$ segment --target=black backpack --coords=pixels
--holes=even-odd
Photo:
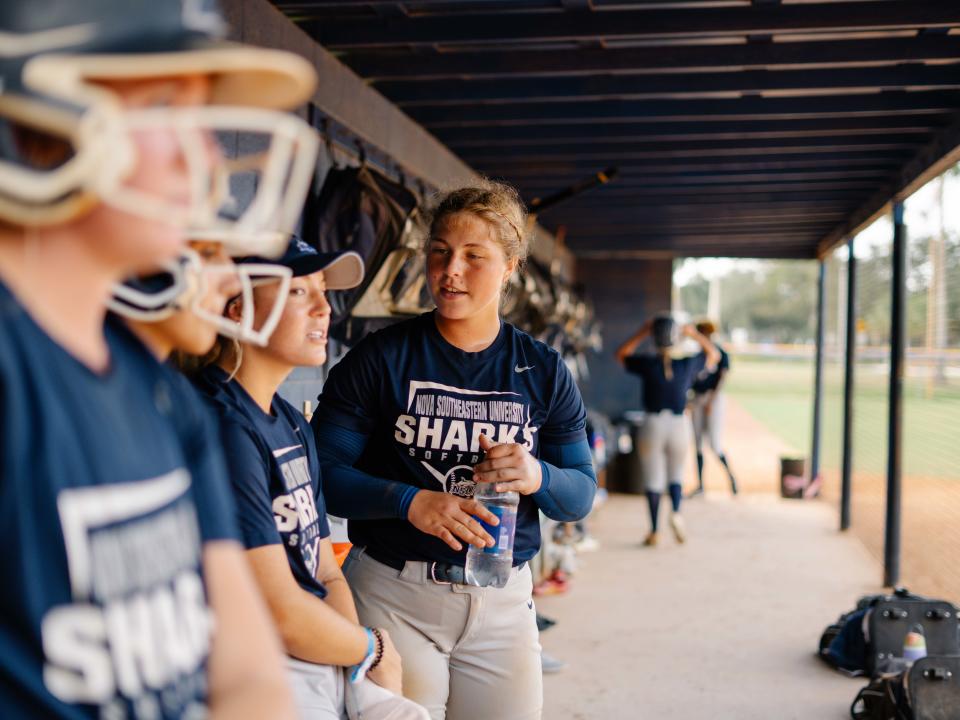
[[[327,294],[333,313],[329,335],[351,346],[369,332],[396,321],[351,317],[352,310],[371,284],[387,257],[400,243],[411,214],[417,206],[417,197],[412,191],[364,164],[358,167],[330,168],[318,194],[311,193],[305,208],[302,237],[321,252],[352,250],[361,256],[365,264],[365,278],[357,288]]]
[[[898,673],[878,676],[859,692],[850,709],[852,720],[957,720],[960,716],[960,655],[942,656],[929,655],[914,662],[911,667]]]
[[[821,637],[818,654],[829,665],[852,676],[865,674],[875,676],[891,670],[898,670],[897,659],[901,655],[906,634],[916,623],[923,627],[928,655],[949,655],[960,654],[960,627],[955,606],[947,601],[931,599],[912,594],[904,588],[897,588],[893,595],[874,595],[862,597],[854,609],[842,615],[837,622],[827,627]]]

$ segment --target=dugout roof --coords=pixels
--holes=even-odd
[[[440,1],[272,0],[288,17],[476,170],[514,182],[527,200],[551,195],[611,166],[619,168],[619,176],[541,214],[540,223],[563,235],[577,257],[724,256],[810,258],[824,252],[885,210],[890,200],[907,193],[957,159],[960,142],[960,0],[492,0]]]

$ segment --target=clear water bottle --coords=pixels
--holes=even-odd
[[[903,655],[904,660],[911,664],[927,655],[926,641],[923,626],[919,623],[914,625],[906,635],[904,640]]]
[[[513,563],[513,550],[519,495],[515,492],[496,492],[494,483],[478,483],[474,497],[488,510],[499,518],[500,524],[495,526],[480,520],[484,528],[495,540],[494,546],[481,549],[470,544],[467,551],[465,567],[465,579],[468,584],[483,587],[491,586],[501,588],[507,584]]]

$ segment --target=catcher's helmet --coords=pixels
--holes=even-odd
[[[188,126],[213,131],[260,131],[276,139],[278,126],[286,164],[274,161],[273,170],[282,187],[268,190],[284,200],[252,201],[258,221],[233,208],[248,235],[290,224],[291,206],[298,213],[316,154],[315,137],[299,119],[263,110],[289,109],[307,100],[317,80],[310,63],[295,54],[223,42],[224,21],[210,0],[5,0],[0,4],[0,219],[19,225],[44,225],[67,221],[100,202],[110,202],[128,211],[160,217],[164,211],[143,198],[124,195],[123,181],[134,165],[137,153],[129,137],[130,129],[165,123],[181,132]],[[159,78],[195,74],[210,77],[210,107],[152,110],[125,114],[115,96],[97,81]],[[207,167],[202,192],[221,199],[230,185],[229,168],[216,174]],[[220,204],[202,216],[197,213],[183,224],[204,227],[217,224],[220,230],[233,226],[222,220]],[[279,205],[292,193],[294,200],[284,206],[283,224],[278,221]],[[273,253],[279,254],[285,246],[285,238],[279,238]],[[43,140],[48,151],[35,153],[38,138]],[[294,161],[298,153],[309,158],[309,166]]]

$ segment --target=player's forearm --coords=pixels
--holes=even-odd
[[[406,518],[410,502],[418,489],[407,484],[376,477],[353,467],[362,454],[368,440],[367,435],[327,422],[320,421],[315,423],[315,434],[322,475],[323,491],[328,510],[334,515],[350,519]]]
[[[597,482],[588,443],[585,439],[575,443],[556,445],[545,444],[541,446],[540,464],[544,474],[541,488],[532,497],[543,512],[551,519],[568,522],[581,519],[587,515],[591,509],[597,486]]]
[[[687,334],[701,346],[706,356],[706,366],[709,368],[715,368],[721,359],[721,354],[717,348],[710,339],[695,329],[691,328]]]
[[[650,326],[646,324],[622,344],[615,352],[616,359],[622,364],[625,362],[626,358],[630,356],[636,348],[650,333]]]
[[[348,620],[359,624],[359,620],[352,593],[344,577],[340,575],[341,576],[329,579],[325,582],[325,586],[328,592],[325,602]]]
[[[352,519],[406,518],[410,503],[419,488],[407,484],[375,477],[354,468],[332,463],[321,462],[323,477],[323,491],[328,511],[335,516]]]
[[[327,601],[301,589],[285,599],[282,604],[271,608],[287,653],[301,660],[321,664],[341,666],[350,666],[360,663],[366,655],[368,640],[366,630],[356,622],[346,617]]]

